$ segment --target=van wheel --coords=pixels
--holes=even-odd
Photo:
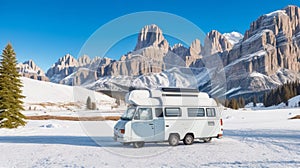
[[[185,145],[192,145],[194,141],[194,137],[190,134],[187,134],[184,139],[183,141]]]
[[[144,146],[144,142],[133,142],[133,147],[136,148],[140,148]]]
[[[206,143],[211,141],[213,139],[211,138],[205,138],[202,140]]]
[[[179,141],[179,136],[175,134],[171,134],[168,141],[169,141],[169,145],[173,146],[177,146],[178,145],[180,140]]]

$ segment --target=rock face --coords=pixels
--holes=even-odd
[[[150,46],[162,48],[168,51],[169,45],[167,41],[164,37],[161,29],[156,25],[152,24],[153,25],[148,25],[143,28],[142,29],[139,34],[138,37],[137,44],[134,50],[136,51]]]
[[[92,59],[88,56],[84,55],[78,58],[78,60],[69,54],[67,54],[61,58],[47,71],[47,75],[50,79],[51,82],[64,84],[71,85],[80,85],[88,82],[92,82],[99,79],[97,78],[105,75],[107,70],[106,71],[107,66],[113,61],[109,58],[104,58],[96,57]]]
[[[245,90],[260,91],[268,89],[288,81],[299,79],[300,57],[300,49],[299,51],[300,41],[299,14],[300,12],[298,7],[294,6],[289,6],[284,9],[276,11],[262,16],[252,23],[249,30],[246,31],[243,40],[238,43],[227,53],[222,53],[222,57],[226,70],[228,85],[228,89],[240,87]]]
[[[205,40],[204,48],[204,52],[203,55],[210,55],[214,54],[218,52],[222,52],[231,49],[233,45],[228,41],[226,37],[221,34],[221,33],[215,30],[211,30],[213,31],[209,32]]]
[[[138,84],[146,83],[147,87],[162,85],[167,86],[179,86],[190,87],[192,83],[189,75],[184,74],[190,67],[194,76],[196,76],[197,86],[204,91],[218,90],[224,88],[227,90],[227,96],[235,96],[270,89],[289,81],[300,79],[300,22],[299,17],[300,11],[298,6],[289,6],[283,9],[263,15],[255,21],[251,23],[250,28],[242,35],[236,32],[222,34],[215,30],[208,33],[202,45],[200,40],[196,39],[187,47],[181,44],[176,44],[170,47],[168,42],[165,38],[161,29],[155,25],[149,25],[142,28],[138,36],[137,43],[134,50],[123,56],[118,61],[105,58],[101,58],[97,57],[91,60],[87,55],[83,56],[77,60],[71,56],[67,55],[60,59],[48,70],[47,75],[51,81],[69,84],[84,85],[94,89],[99,88],[107,88],[110,82],[119,85],[125,81],[117,81],[121,79],[127,79],[131,81],[138,79]],[[224,72],[225,78],[214,78]],[[212,80],[216,80],[217,85],[212,84]]]
[[[89,56],[88,55],[84,55],[79,58],[78,59],[78,66],[82,66],[81,67],[89,65],[91,62],[91,60]]]
[[[49,81],[49,80],[45,75],[44,71],[39,67],[35,64],[33,60],[29,60],[22,63],[19,63],[17,66],[17,68],[19,72],[22,76],[27,77],[33,79],[44,81]]]
[[[76,71],[76,70],[79,65],[78,61],[72,56],[70,54],[66,54],[66,55],[62,57],[54,64],[52,66],[47,72],[47,77],[49,77],[50,81],[53,82],[58,83],[63,79],[71,74]]]

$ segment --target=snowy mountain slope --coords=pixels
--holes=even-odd
[[[300,135],[299,120],[287,120],[291,117],[300,113],[300,109],[282,109],[278,110],[244,111],[228,110],[223,112],[224,126],[224,138],[219,140],[214,140],[210,143],[195,142],[193,145],[185,145],[182,143],[175,147],[171,147],[166,143],[153,143],[145,144],[144,148],[136,149],[131,146],[124,146],[112,140],[114,121],[84,122],[51,120],[43,121],[28,121],[27,125],[14,130],[4,129],[0,129],[0,149],[4,154],[0,155],[0,163],[6,167],[280,167],[300,167],[300,154],[299,143]],[[95,132],[88,132],[88,128],[94,128]],[[92,138],[86,135],[91,134],[97,135]]]
[[[237,43],[241,40],[243,39],[243,35],[241,33],[233,31],[234,32],[228,33],[224,33],[223,36],[233,45]]]
[[[288,101],[288,106],[285,106],[287,105],[283,102],[275,106],[267,107],[265,108],[268,109],[273,109],[288,108],[286,107],[290,108],[294,108],[297,107],[295,108],[299,107],[300,97],[300,95],[299,95],[297,96],[296,96],[292,98],[291,97]]]
[[[167,70],[160,73],[152,73],[148,75],[141,75],[136,77],[128,76],[120,76],[116,77],[112,76],[107,77],[103,77],[92,83],[84,85],[83,86],[90,89],[95,90],[99,90],[103,89],[128,91],[128,87],[147,88],[151,89],[156,88],[163,86],[170,87],[184,87],[197,88],[198,84],[206,84],[209,80],[208,72],[203,68],[196,68],[192,70],[185,68],[181,69],[177,68],[172,68]]]
[[[39,81],[22,77],[21,79],[23,84],[23,95],[26,96],[24,99],[25,106],[40,104],[54,104],[55,107],[60,104],[77,103],[81,104],[86,102],[88,96],[99,105],[106,105],[111,106],[115,104],[115,99],[103,94],[80,87],[75,87],[64,85],[47,82]]]
[[[299,107],[300,97],[300,95],[296,96],[288,100],[288,103],[289,107]]]

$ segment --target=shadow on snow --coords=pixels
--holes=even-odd
[[[286,130],[268,129],[257,130],[253,129],[254,130],[249,129],[251,130],[224,130],[224,136],[232,137],[251,138],[266,138],[285,139],[292,139],[299,140],[300,138],[300,131],[296,130]]]

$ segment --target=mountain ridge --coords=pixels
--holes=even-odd
[[[169,82],[162,83],[177,84],[170,81],[189,80],[182,77],[186,75],[180,67],[195,69],[198,72],[188,72],[194,76],[208,76],[212,77],[216,76],[220,73],[224,73],[226,77],[226,83],[217,87],[225,87],[227,94],[231,89],[236,91],[226,96],[232,96],[241,95],[250,92],[256,92],[270,89],[289,81],[300,79],[299,73],[300,67],[299,59],[300,49],[299,7],[295,6],[288,6],[280,10],[262,15],[250,24],[249,28],[243,35],[236,32],[222,34],[216,30],[209,31],[202,45],[201,40],[195,39],[188,47],[178,44],[170,46],[162,31],[158,26],[154,24],[143,27],[138,35],[137,43],[134,49],[121,57],[118,61],[107,58],[98,58],[94,60],[85,55],[77,59],[68,54],[61,58],[48,70],[46,74],[52,82],[73,85],[84,85],[96,89],[90,84],[99,81],[110,81],[101,79],[114,79],[120,77],[125,77],[143,78],[148,87],[154,87],[161,82],[157,81],[159,77],[172,72],[174,67],[179,67],[177,72],[179,75],[174,74],[168,77]],[[212,62],[213,60],[208,61],[210,56],[220,59],[223,65],[224,69],[212,72],[205,67],[205,63]],[[207,77],[202,81],[198,81],[197,87],[204,91],[215,90]],[[100,84],[103,88],[107,89],[111,87],[108,82]],[[200,75],[194,73],[204,73]]]

